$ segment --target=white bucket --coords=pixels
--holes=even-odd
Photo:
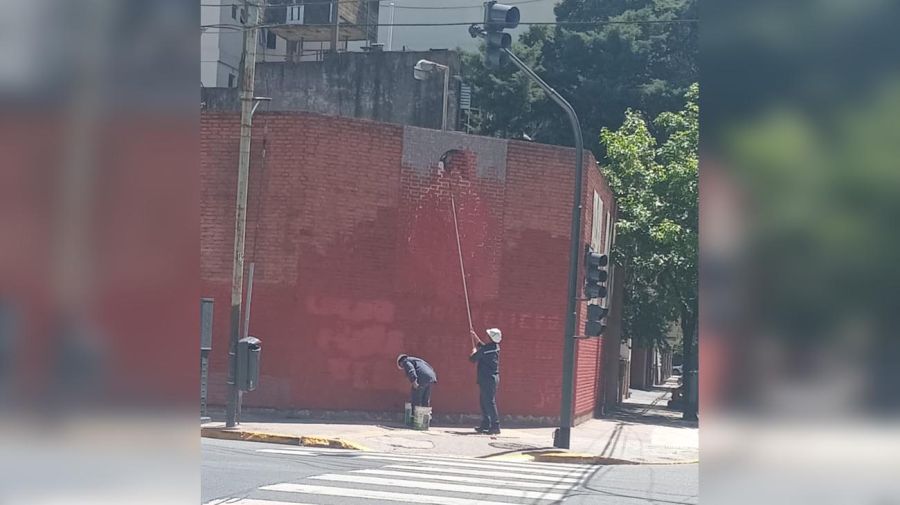
[[[428,431],[432,415],[432,407],[420,407],[418,406],[413,408],[413,429]]]
[[[413,408],[411,403],[405,403],[404,424],[409,427],[413,426]]]

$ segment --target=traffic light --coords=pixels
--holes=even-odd
[[[608,278],[608,274],[606,267],[608,264],[608,256],[587,249],[585,260],[586,270],[584,292],[587,299],[605,298],[607,295],[607,288],[605,284]]]
[[[504,32],[505,29],[514,29],[519,25],[520,13],[517,7],[498,3],[494,0],[484,3],[484,28],[485,50],[484,58],[485,64],[488,68],[499,68],[508,57],[505,50],[511,47],[512,39],[510,34]]]
[[[603,324],[603,320],[607,315],[610,309],[597,305],[589,304],[587,308],[587,318],[585,326],[585,336],[592,337],[600,336],[606,328],[606,324]]]

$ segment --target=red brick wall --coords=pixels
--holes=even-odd
[[[440,378],[432,400],[436,411],[446,413],[476,413],[478,408],[474,366],[467,361],[470,345],[450,201],[451,186],[457,208],[475,329],[497,326],[504,331],[499,402],[502,415],[554,417],[559,414],[573,159],[573,150],[303,113],[257,114],[255,118],[245,261],[256,261],[250,331],[264,342],[260,389],[245,395],[245,405],[293,409],[399,411],[408,395],[408,383],[393,363],[400,351],[423,357],[434,365]],[[237,115],[203,113],[201,119],[201,255],[204,295],[216,298],[211,386],[212,402],[223,401],[239,126]],[[580,344],[578,402],[593,409],[598,356],[595,343]],[[438,159],[447,144],[458,150],[440,170]],[[587,187],[595,187],[600,174],[591,169]]]

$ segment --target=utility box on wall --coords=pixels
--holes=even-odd
[[[237,384],[239,389],[243,391],[252,391],[256,389],[259,380],[261,345],[261,340],[251,336],[242,339],[238,342],[237,353]]]

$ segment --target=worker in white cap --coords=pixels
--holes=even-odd
[[[474,429],[480,433],[495,435],[500,433],[499,416],[496,401],[496,395],[499,382],[499,356],[500,348],[499,344],[502,338],[502,332],[496,328],[486,329],[486,334],[489,339],[489,343],[484,343],[476,332],[472,331],[472,335],[477,343],[470,356],[470,361],[477,363],[477,382],[479,386],[482,417],[481,424]]]

